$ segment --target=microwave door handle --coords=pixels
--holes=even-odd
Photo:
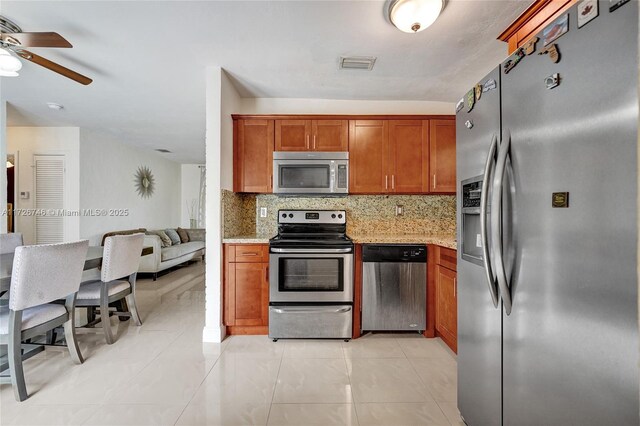
[[[490,293],[494,307],[498,308],[498,292],[496,286],[496,279],[493,272],[490,259],[489,241],[487,229],[487,216],[489,189],[495,163],[495,155],[497,144],[497,137],[494,133],[491,143],[484,170],[484,174],[480,196],[480,229],[482,245],[483,262],[487,281],[489,287]]]
[[[336,168],[335,164],[331,164],[330,169],[330,180],[329,184],[331,193],[332,192],[336,192],[338,191],[336,179],[335,173],[336,175]]]

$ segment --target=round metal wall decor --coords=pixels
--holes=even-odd
[[[145,166],[140,166],[136,172],[134,181],[136,190],[141,197],[142,198],[149,198],[153,193],[155,189],[155,180],[149,168]]]

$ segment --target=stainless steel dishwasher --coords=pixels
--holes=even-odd
[[[386,244],[382,245],[366,244],[362,247],[363,270],[362,305],[362,331],[423,331],[426,327],[426,318],[427,254],[425,245],[408,245]]]

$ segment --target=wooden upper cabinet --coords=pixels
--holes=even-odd
[[[347,151],[348,147],[348,120],[276,120],[275,129],[275,151]]]
[[[336,152],[348,150],[348,120],[312,120],[312,138],[311,142],[312,150],[317,151]]]
[[[574,4],[578,1],[576,0],[536,0],[501,34],[497,38],[508,43],[508,52],[510,54],[526,43],[532,37],[561,15]]]
[[[274,120],[240,119],[234,122],[234,134],[235,138],[234,149],[234,192],[272,193],[272,175],[274,140]]]
[[[456,193],[456,141],[455,120],[430,120],[429,163],[429,169],[430,177],[429,192],[434,193]]]
[[[306,151],[311,149],[311,120],[276,120],[275,127],[275,151]]]
[[[389,191],[395,193],[424,193],[429,191],[429,120],[391,120],[389,124]]]
[[[350,156],[349,189],[350,193],[367,193],[371,194],[386,193],[389,187],[388,165],[389,149],[389,122],[385,120],[351,120],[349,124],[349,158]]]

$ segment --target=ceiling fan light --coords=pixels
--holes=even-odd
[[[6,76],[10,77],[19,76],[18,71],[22,68],[22,64],[20,60],[11,55],[10,53],[3,49],[0,49],[0,76]]]
[[[444,0],[394,0],[389,7],[389,17],[391,22],[400,30],[407,33],[415,33],[424,30],[435,22],[442,10],[444,5]]]

